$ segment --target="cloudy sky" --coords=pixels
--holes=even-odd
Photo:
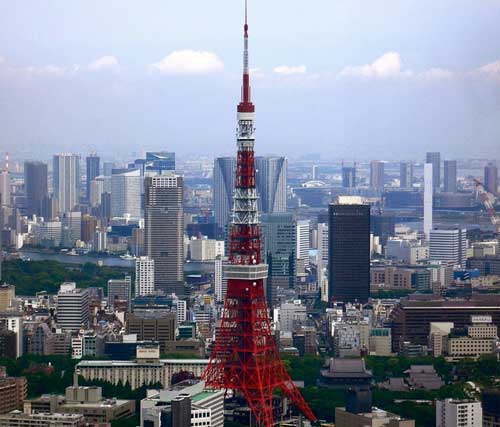
[[[444,157],[500,157],[500,0],[249,0],[253,97],[257,107],[258,153],[294,155],[313,152],[336,158],[369,159],[422,158],[426,150],[441,150]],[[32,0],[16,1],[0,0],[0,150],[28,156],[49,156],[52,152],[64,150],[83,154],[93,149],[107,156],[162,149],[183,153],[227,154],[234,151],[235,110],[240,90],[243,0],[71,0]]]

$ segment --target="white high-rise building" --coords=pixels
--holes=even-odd
[[[328,224],[324,223],[318,223],[317,228],[317,240],[318,248],[317,259],[318,281],[320,276],[328,267]]]
[[[89,294],[87,289],[77,288],[75,283],[66,282],[60,285],[60,290],[57,295],[57,322],[61,329],[71,331],[77,331],[83,327],[88,327],[89,321]]]
[[[214,162],[214,170],[213,174],[214,180],[214,191],[213,200],[215,221],[220,231],[223,231],[230,220],[233,203],[233,196],[235,185],[235,169],[236,161],[234,157],[224,157],[220,158],[216,158]]]
[[[216,301],[220,303],[224,301],[227,291],[227,279],[224,278],[223,273],[223,269],[224,259],[220,256],[215,259],[214,278],[214,292],[216,297]]]
[[[78,155],[66,153],[53,155],[53,188],[54,196],[58,199],[59,212],[63,213],[71,211],[79,204],[80,168],[80,159]]]
[[[310,238],[310,220],[299,220],[296,224],[296,231],[297,247],[296,249],[297,259],[302,261],[298,263],[301,264],[305,267],[309,266],[309,260]],[[300,268],[297,269],[300,270]]]
[[[431,238],[430,237],[430,232],[433,226],[433,195],[434,191],[433,184],[433,163],[426,163],[424,167],[424,225],[423,230],[427,239]]]
[[[70,247],[74,246],[77,241],[81,239],[81,231],[82,217],[81,212],[64,212],[61,221],[62,233],[61,237],[63,246]]]
[[[286,207],[287,169],[288,160],[284,157],[255,157],[256,172],[257,190],[259,198],[258,201],[258,208],[260,213],[277,213],[286,212]]]
[[[483,427],[483,418],[481,402],[473,400],[464,400],[447,399],[436,401],[436,427]]]
[[[429,254],[429,259],[432,261],[438,261],[451,262],[458,266],[459,265],[464,267],[467,259],[467,244],[466,229],[461,228],[443,229],[436,228],[430,231]]]
[[[141,218],[141,204],[142,183],[143,179],[139,169],[114,169],[111,179],[111,216],[115,218],[125,218],[127,217],[135,219]]]
[[[177,321],[177,325],[182,324],[180,323],[186,322],[187,318],[187,303],[185,300],[177,299],[173,302],[176,308]]]
[[[155,290],[154,284],[155,268],[154,264],[154,260],[148,257],[144,256],[136,259],[136,271],[135,294],[136,297],[142,296],[149,295],[153,294]]]

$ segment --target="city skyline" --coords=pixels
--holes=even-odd
[[[296,155],[307,151],[322,152],[327,145],[342,157],[418,157],[423,151],[438,150],[453,158],[466,156],[471,141],[479,158],[495,150],[500,133],[499,108],[494,101],[499,95],[500,53],[489,41],[498,37],[500,31],[493,23],[500,15],[500,5],[489,1],[479,4],[444,1],[435,9],[430,1],[402,4],[393,0],[383,8],[378,0],[368,6],[357,1],[334,3],[323,1],[309,9],[295,1],[285,3],[281,0],[270,5],[257,1],[251,3],[256,17],[254,95],[259,105],[259,137],[265,144],[257,154]],[[237,31],[236,24],[227,18],[238,13],[239,4],[225,1],[218,10],[206,5],[155,3],[139,7],[131,3],[117,9],[117,4],[99,5],[100,19],[95,18],[95,3],[76,3],[74,8],[33,5],[29,8],[7,7],[2,20],[0,60],[0,109],[4,131],[2,148],[17,154],[44,152],[49,147],[56,151],[91,151],[106,145],[104,156],[119,150],[135,151],[168,149],[183,154],[200,152],[208,140],[213,155],[227,155],[232,139],[232,102],[239,97],[235,83],[240,65],[234,53],[239,48],[230,35]],[[188,130],[191,119],[207,130],[202,144]],[[190,25],[199,29],[194,33],[184,31]],[[21,114],[28,127],[14,119]],[[265,53],[279,48],[279,56]],[[377,43],[365,43],[375,37]],[[462,31],[461,22],[469,31]]]

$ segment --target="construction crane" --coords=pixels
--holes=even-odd
[[[490,219],[492,223],[495,227],[496,232],[497,232],[500,240],[500,216],[496,212],[494,206],[495,196],[487,191],[481,181],[477,179],[473,179],[476,186],[478,195],[481,199],[489,215]]]

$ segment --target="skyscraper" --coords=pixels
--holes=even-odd
[[[490,164],[485,167],[484,172],[484,186],[487,192],[494,194],[497,194],[498,190],[498,167],[492,164]]]
[[[122,218],[129,216],[132,218],[137,219],[141,218],[141,198],[142,178],[139,169],[113,169],[111,180],[111,217]]]
[[[342,170],[342,184],[343,188],[346,188],[351,190],[356,187],[356,168],[354,167],[344,167],[343,165]]]
[[[284,157],[255,157],[258,201],[259,211],[263,213],[273,213],[286,212],[286,199],[287,177],[287,159]]]
[[[400,188],[407,189],[412,189],[413,185],[413,179],[414,167],[413,162],[409,161],[404,161],[400,163]]]
[[[100,175],[100,158],[94,153],[87,157],[86,158],[86,197],[87,203],[90,199],[91,191],[91,183],[96,177]]]
[[[215,219],[218,229],[220,235],[225,229],[230,220],[231,212],[232,208],[235,179],[235,167],[236,163],[235,158],[230,157],[215,158],[213,175],[214,179],[214,192],[213,199]]]
[[[329,204],[329,247],[328,251],[329,263],[329,300],[348,302],[358,301],[363,302],[368,300],[370,289],[370,206],[362,204]]]
[[[3,206],[10,206],[11,202],[10,201],[11,196],[10,179],[10,175],[8,171],[6,170],[0,170],[0,207]]]
[[[184,260],[183,178],[173,173],[152,177],[146,177],[145,182],[145,251],[147,256],[154,261],[155,277],[155,288],[169,294],[174,293],[179,296],[184,295],[184,276],[183,272]]]
[[[25,192],[27,203],[27,212],[29,216],[36,215],[41,215],[42,211],[42,204],[45,198],[48,197],[48,169],[46,163],[38,161],[26,161],[24,164],[24,178]]]
[[[74,154],[62,153],[53,156],[53,180],[54,194],[58,201],[59,211],[61,213],[68,212],[74,209],[79,203],[80,173],[79,156]]]
[[[455,193],[457,192],[457,160],[444,160],[444,192]]]
[[[373,190],[378,191],[383,191],[384,187],[385,171],[385,162],[376,160],[370,162],[370,186]]]
[[[304,273],[304,269],[309,266],[310,235],[310,220],[297,220],[296,223],[296,254],[299,265],[298,266],[299,273]]]
[[[266,286],[267,290],[266,294],[269,306],[272,307],[277,301],[277,291],[278,287],[286,289],[293,288],[295,283],[296,269],[296,224],[292,213],[273,213],[271,214],[263,214],[261,220],[263,256],[269,267]]]
[[[433,175],[434,177],[433,169],[434,167],[432,163],[426,163],[424,166],[424,219],[423,230],[427,239],[429,239],[430,233],[432,229],[433,225],[433,192],[434,188],[433,181]]]
[[[433,177],[432,181],[434,190],[439,190],[441,186],[441,157],[440,152],[428,152],[426,155],[426,163],[431,163],[433,166]]]

